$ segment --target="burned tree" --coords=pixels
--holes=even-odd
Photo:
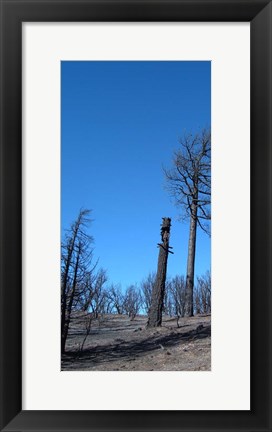
[[[185,316],[193,316],[193,295],[196,247],[197,226],[209,234],[210,207],[211,201],[211,135],[210,130],[203,129],[200,133],[193,135],[186,135],[180,141],[180,148],[174,153],[173,164],[173,168],[169,170],[164,170],[170,192],[176,201],[176,204],[182,208],[182,219],[189,218],[190,222],[188,248],[186,283],[185,308]]]
[[[142,304],[143,309],[148,316],[150,310],[151,304],[152,292],[155,282],[156,278],[156,274],[155,272],[153,273],[149,273],[147,277],[141,282],[141,286]]]
[[[109,304],[111,313],[116,313],[120,315],[124,314],[125,309],[124,304],[125,300],[125,296],[122,292],[121,287],[120,285],[113,285],[113,284],[109,287],[108,294]]]
[[[84,288],[83,283],[89,270],[93,255],[93,250],[92,248],[93,238],[86,232],[86,228],[91,221],[89,217],[90,211],[86,209],[81,209],[77,218],[66,233],[65,237],[62,244],[61,265],[61,352],[65,353],[65,347],[68,334],[72,310],[78,302]]]
[[[195,290],[194,301],[194,309],[196,314],[207,314],[211,313],[211,276],[209,271],[207,271],[204,275],[197,277],[197,281]]]
[[[136,285],[130,285],[126,290],[124,296],[124,301],[123,305],[125,313],[127,313],[131,320],[131,321],[135,319],[136,316],[139,312],[141,308],[142,303],[141,294]]]
[[[166,279],[167,267],[168,253],[174,253],[168,250],[172,248],[169,245],[170,231],[171,223],[171,219],[167,217],[164,217],[161,227],[161,243],[158,244],[159,250],[157,273],[155,283],[152,290],[151,305],[149,313],[147,327],[156,327],[161,326],[162,321],[162,317],[163,303],[165,291],[165,283]]]

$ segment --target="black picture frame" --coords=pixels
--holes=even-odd
[[[272,1],[256,0],[148,0],[144,1],[124,0],[1,0],[1,213],[1,248],[0,252],[1,274],[1,306],[0,375],[1,379],[0,406],[1,410],[0,431],[135,431],[211,431],[272,431],[271,340],[271,316],[272,312],[271,291],[271,162],[272,74]],[[105,21],[176,21],[199,22],[250,22],[251,34],[251,228],[251,411],[22,411],[22,373],[21,366],[22,340],[21,329],[22,311],[22,193],[21,189],[22,163],[22,95],[21,71],[22,63],[22,22],[66,22]]]

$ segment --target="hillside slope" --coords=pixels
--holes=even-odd
[[[83,315],[73,316],[67,342],[67,352],[62,357],[62,370],[67,371],[78,370],[97,371],[211,371],[211,316],[199,316],[188,318],[181,318],[177,328],[177,319],[164,316],[162,328],[145,329],[147,316],[138,316],[132,321],[126,315],[105,315],[97,320],[92,320],[91,333],[87,336],[82,353],[79,349],[86,334],[85,325],[85,319]]]

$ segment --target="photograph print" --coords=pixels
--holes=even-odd
[[[61,336],[61,371],[211,371],[211,74],[211,61],[61,61],[61,294],[60,314]]]

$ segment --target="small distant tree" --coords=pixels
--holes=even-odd
[[[211,313],[211,276],[209,271],[207,271],[206,274],[199,277],[197,277],[197,283],[195,289],[195,293],[194,297],[195,301],[194,307],[196,315],[197,314],[207,314]]]
[[[180,146],[178,150],[174,152],[173,165],[171,169],[164,169],[169,191],[175,199],[176,203],[182,210],[181,217],[183,220],[189,218],[190,222],[188,249],[186,284],[185,316],[193,316],[193,297],[197,228],[197,226],[209,234],[210,207],[211,201],[211,135],[210,130],[203,129],[201,132],[194,135],[185,135],[180,141]]]
[[[107,277],[106,271],[103,269],[99,269],[95,277],[90,298],[89,304],[89,308],[92,313],[94,318],[97,319],[99,315],[105,313],[107,307],[108,295],[106,287]]]
[[[108,295],[109,301],[111,305],[111,310],[115,313],[119,314],[120,315],[125,313],[125,309],[124,305],[125,297],[123,293],[122,292],[120,285],[111,285],[108,291]]]
[[[185,315],[185,295],[186,285],[184,276],[176,276],[170,280],[168,289],[171,297],[172,303],[172,307],[174,314],[177,318],[182,317]]]
[[[174,307],[173,300],[170,288],[171,286],[171,279],[166,279],[165,288],[164,300],[163,305],[163,313],[172,317],[173,316],[175,315],[174,311]]]
[[[139,290],[136,286],[132,285],[131,285],[126,289],[124,297],[124,309],[128,316],[133,320],[140,311],[141,309],[142,301],[141,294]]]
[[[151,304],[152,292],[155,282],[156,278],[156,274],[154,273],[149,273],[148,275],[141,283],[140,290],[141,288],[142,302],[143,308],[146,314],[148,314],[150,310]]]

